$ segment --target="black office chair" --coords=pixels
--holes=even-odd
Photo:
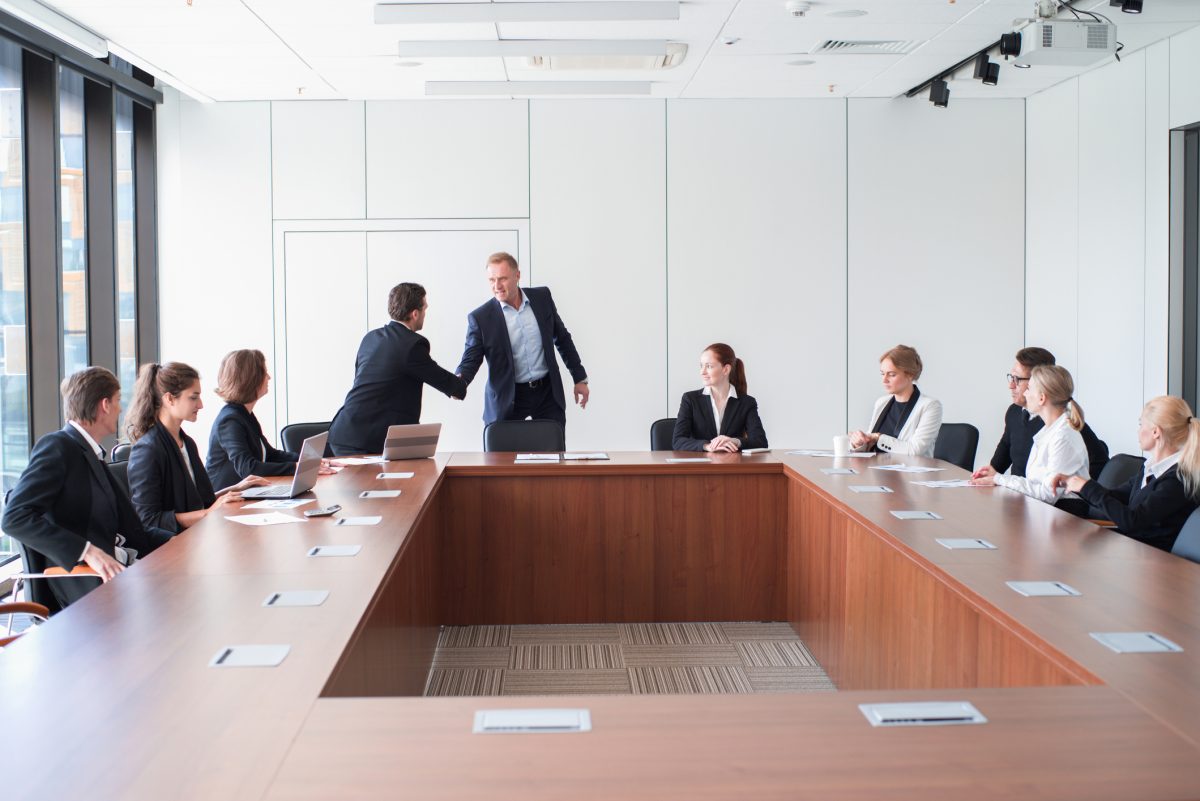
[[[555,420],[529,420],[527,421],[498,421],[490,424],[484,429],[484,452],[559,452],[565,450],[565,433],[563,427]]]
[[[331,422],[315,422],[313,423],[296,423],[285,426],[280,433],[280,438],[283,450],[298,454],[305,439],[330,430]],[[333,454],[327,443],[324,456],[330,458]],[[383,444],[381,441],[378,446],[382,449]]]
[[[128,462],[132,448],[132,443],[119,443],[113,447],[110,456],[110,463]]]
[[[61,611],[62,607],[50,587],[50,581],[43,579],[28,579],[23,582],[27,588],[27,599],[48,609],[50,615]],[[41,553],[28,548],[21,543],[15,541],[21,561],[23,573],[30,574],[44,573],[49,566],[49,562]]]
[[[1126,454],[1118,454],[1110,458],[1096,479],[1105,488],[1111,490],[1121,486],[1128,482],[1131,478],[1143,471],[1145,461],[1143,457]]]
[[[676,418],[664,418],[655,421],[651,426],[650,435],[650,449],[653,451],[669,451],[673,450],[673,432],[676,421]]]
[[[1189,516],[1179,534],[1172,548],[1171,553],[1194,562],[1200,563],[1200,507]]]
[[[127,497],[130,496],[130,488],[128,476],[128,461],[112,462],[106,465],[109,471],[123,489]]]
[[[943,423],[936,438],[934,452],[934,458],[949,462],[969,471],[973,470],[979,437],[979,431],[974,425],[962,423]]]

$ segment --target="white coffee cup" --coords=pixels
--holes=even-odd
[[[833,436],[833,450],[835,456],[845,456],[849,454],[850,450],[850,438],[846,435]]]

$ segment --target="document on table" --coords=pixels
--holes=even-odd
[[[357,517],[347,517],[339,518],[334,525],[338,526],[371,526],[379,524],[382,520],[382,516],[359,516]]]
[[[797,455],[815,457],[842,458],[870,458],[875,456],[876,454],[872,452],[853,452],[838,456],[831,450],[802,450],[787,451],[786,454],[791,455]]]
[[[394,498],[400,496],[401,490],[365,490],[360,493],[359,498],[364,499]]]
[[[821,472],[827,475],[855,475],[859,473],[856,469],[848,467],[833,467],[829,468],[821,468]]]
[[[904,510],[902,511],[891,511],[890,513],[899,520],[938,520],[942,519],[940,515],[930,511]]]
[[[556,463],[560,461],[560,455],[557,453],[519,453],[515,458],[515,462],[537,462]]]
[[[382,472],[377,474],[376,479],[382,480],[403,479],[409,479],[413,478],[415,474],[412,472]]]
[[[567,461],[598,460],[610,460],[609,454],[602,452],[568,452],[563,454],[562,458]]]
[[[943,471],[946,468],[941,468],[921,466],[910,466],[903,464],[893,464],[889,465],[880,465],[870,466],[871,469],[911,473],[919,473]]]
[[[885,486],[867,485],[852,485],[848,488],[855,493],[891,493],[894,491],[890,488]]]
[[[353,466],[377,464],[386,463],[387,460],[380,456],[350,457],[331,460],[331,464],[343,466]]]
[[[668,463],[672,463],[676,464],[683,463],[704,463],[713,461],[709,458],[705,457],[686,457],[684,458],[668,458],[664,460]]]
[[[314,502],[315,499],[283,499],[281,500],[262,500],[257,502],[244,505],[242,509],[287,509],[296,508]]]
[[[954,479],[950,480],[939,480],[911,481],[912,484],[934,488],[952,488],[971,487],[970,479]]]
[[[278,512],[272,512],[263,514],[232,516],[225,516],[226,520],[248,526],[266,526],[293,523],[307,523],[308,519],[295,517]]]

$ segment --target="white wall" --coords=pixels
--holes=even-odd
[[[194,362],[212,387],[216,358],[233,347],[261,347],[268,353],[277,384],[261,415],[266,428],[333,415],[352,375],[353,349],[368,326],[378,324],[387,283],[404,275],[427,284],[431,294],[429,334],[435,359],[452,369],[460,355],[466,312],[487,298],[482,259],[497,246],[515,249],[529,283],[550,285],[591,377],[589,409],[567,411],[570,447],[645,450],[651,420],[674,414],[681,391],[699,386],[695,364],[703,345],[727,340],[742,356],[773,447],[827,447],[831,435],[862,424],[877,390],[877,355],[901,340],[921,348],[928,367],[922,387],[946,403],[947,420],[975,422],[984,432],[980,455],[989,453],[1005,403],[1002,376],[1021,341],[1023,108],[1020,101],[959,101],[940,111],[923,101],[769,100],[466,101],[199,105],[172,95],[162,109],[163,357]],[[446,421],[445,448],[478,449],[481,374],[464,406],[425,392],[425,419]]]

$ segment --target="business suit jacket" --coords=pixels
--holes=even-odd
[[[29,567],[38,572],[46,566],[58,566],[69,570],[78,563],[88,542],[111,556],[115,554],[117,533],[125,537],[127,546],[137,550],[139,557],[144,557],[170,538],[170,532],[143,526],[127,495],[79,432],[69,424],[61,430],[43,436],[34,447],[27,467],[9,495],[1,524],[6,533],[37,553],[44,561]],[[61,606],[66,606],[99,585],[96,581],[80,579],[56,579],[49,583]]]
[[[466,384],[470,384],[485,358],[489,369],[483,420],[486,424],[505,419],[513,409],[515,394],[515,369],[510,339],[500,302],[493,298],[468,314],[468,329],[462,358],[455,372],[461,375]],[[547,376],[556,404],[565,411],[566,399],[554,350],[556,345],[575,384],[588,377],[570,334],[559,315],[549,289],[542,288],[521,288],[526,298],[530,300],[541,334],[543,352],[548,370]]]
[[[178,533],[181,529],[175,513],[197,511],[208,508],[215,502],[215,494],[195,443],[186,433],[180,431],[195,478],[194,482],[189,475],[173,436],[162,424],[157,423],[132,446],[128,464],[128,475],[133,505],[144,525]]]
[[[716,421],[710,397],[701,390],[694,390],[683,394],[673,433],[672,445],[674,450],[687,451],[703,451],[708,443],[719,434],[741,439],[743,449],[768,447],[768,441],[758,413],[757,401],[751,396],[743,395],[728,398],[719,430]]]
[[[354,383],[331,425],[329,439],[332,450],[337,455],[378,452],[382,448],[389,425],[420,423],[423,384],[428,384],[450,397],[465,398],[466,382],[439,366],[431,357],[428,339],[394,321],[368,332],[361,342],[356,359]]]
[[[941,425],[943,413],[941,402],[924,394],[919,394],[902,428],[897,436],[882,435],[879,439],[876,446],[879,451],[901,454],[909,454],[932,458],[937,437]],[[893,396],[886,394],[875,401],[869,430],[873,430],[879,422]],[[866,450],[865,446],[856,450]]]
[[[1106,489],[1096,481],[1088,481],[1078,494],[1090,504],[1097,515],[1113,522],[1121,533],[1166,551],[1170,551],[1180,531],[1197,504],[1186,494],[1176,466],[1172,466],[1164,473],[1143,486],[1144,474],[1140,471],[1125,484],[1112,490]]]
[[[276,476],[293,474],[298,454],[274,448],[265,438],[258,420],[244,405],[230,402],[226,404],[218,415],[211,430],[206,468],[212,486],[217,489],[223,489],[237,483],[249,475]]]
[[[1011,404],[1006,411],[1004,431],[990,463],[997,473],[1003,473],[1011,467],[1012,475],[1025,477],[1026,467],[1033,443],[1033,436],[1045,425],[1040,417],[1028,414],[1024,408],[1016,404]],[[1088,453],[1090,477],[1097,478],[1109,459],[1108,445],[1101,441],[1087,423],[1080,432]]]

